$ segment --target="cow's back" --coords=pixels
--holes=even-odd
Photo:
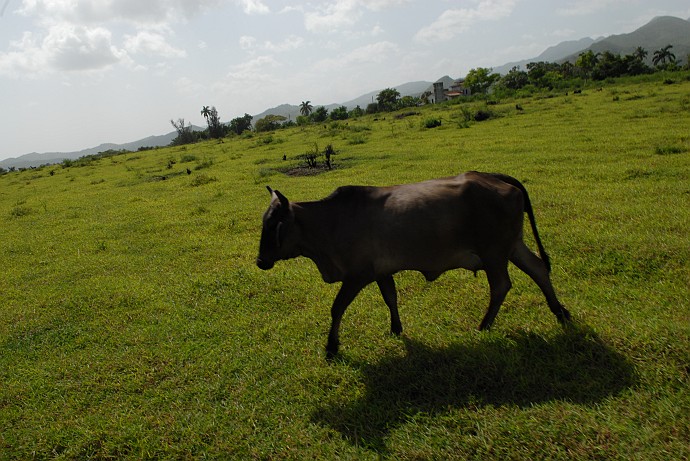
[[[522,227],[522,204],[519,190],[489,175],[478,173],[467,173],[459,176],[389,187],[348,186],[338,189],[327,200],[338,224],[332,228],[334,249],[345,266],[379,273],[391,273],[407,269],[419,270],[425,272],[439,272],[458,267],[476,269],[479,264],[477,254],[486,251],[486,246],[518,237]]]

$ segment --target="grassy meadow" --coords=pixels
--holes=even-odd
[[[560,92],[496,101],[422,107],[418,114],[397,118],[395,113],[135,153],[0,175],[0,459],[653,459],[690,458],[690,74],[676,72],[667,83],[660,77],[620,81],[586,89],[580,94]],[[490,333],[476,331],[488,303],[488,286],[483,272],[450,271],[431,284],[415,271],[396,275],[404,334],[399,338],[389,334],[388,311],[374,285],[364,290],[343,317],[340,357],[331,364],[323,360],[331,303],[339,286],[323,284],[314,263],[304,258],[281,262],[266,273],[255,267],[262,215],[268,204],[267,184],[296,201],[318,199],[345,184],[388,185],[456,174],[468,170],[504,172],[522,180],[530,192],[542,240],[553,261],[552,279],[561,300],[574,316],[576,326],[568,332],[559,326],[535,284],[511,265],[513,285]],[[322,151],[329,142],[336,150],[333,170],[305,176],[292,170],[316,143]],[[465,119],[480,108],[494,115],[482,123]],[[424,128],[426,119],[440,119],[440,127]]]

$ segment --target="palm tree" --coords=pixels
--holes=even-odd
[[[211,114],[211,110],[209,106],[203,106],[203,107],[201,111],[201,115],[204,116],[208,123],[209,117]]]
[[[310,101],[303,101],[300,106],[300,113],[304,116],[308,116],[312,113],[313,107],[310,103]]]
[[[640,61],[644,61],[649,53],[643,48],[638,46],[634,52],[632,56]]]
[[[672,47],[672,45],[668,45],[663,48],[654,52],[653,64],[658,67],[664,67],[667,63],[672,64],[676,62],[676,57],[670,50]]]

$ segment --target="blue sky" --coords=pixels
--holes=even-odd
[[[560,41],[630,32],[660,14],[690,18],[689,0],[401,0],[337,0],[331,1],[259,0],[0,0],[0,127],[0,159],[36,152],[79,150],[106,142],[122,143],[172,131],[170,119],[184,118],[194,124],[205,125],[199,110],[205,105],[216,106],[223,122],[246,113],[254,114],[276,105],[310,100],[314,106],[342,102],[368,92],[416,80],[432,81],[444,75],[461,77],[474,67],[491,67],[535,56]]]

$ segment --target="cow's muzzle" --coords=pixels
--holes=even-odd
[[[263,270],[268,270],[272,268],[273,268],[274,264],[272,261],[268,261],[260,258],[257,258],[256,263],[259,268]]]

